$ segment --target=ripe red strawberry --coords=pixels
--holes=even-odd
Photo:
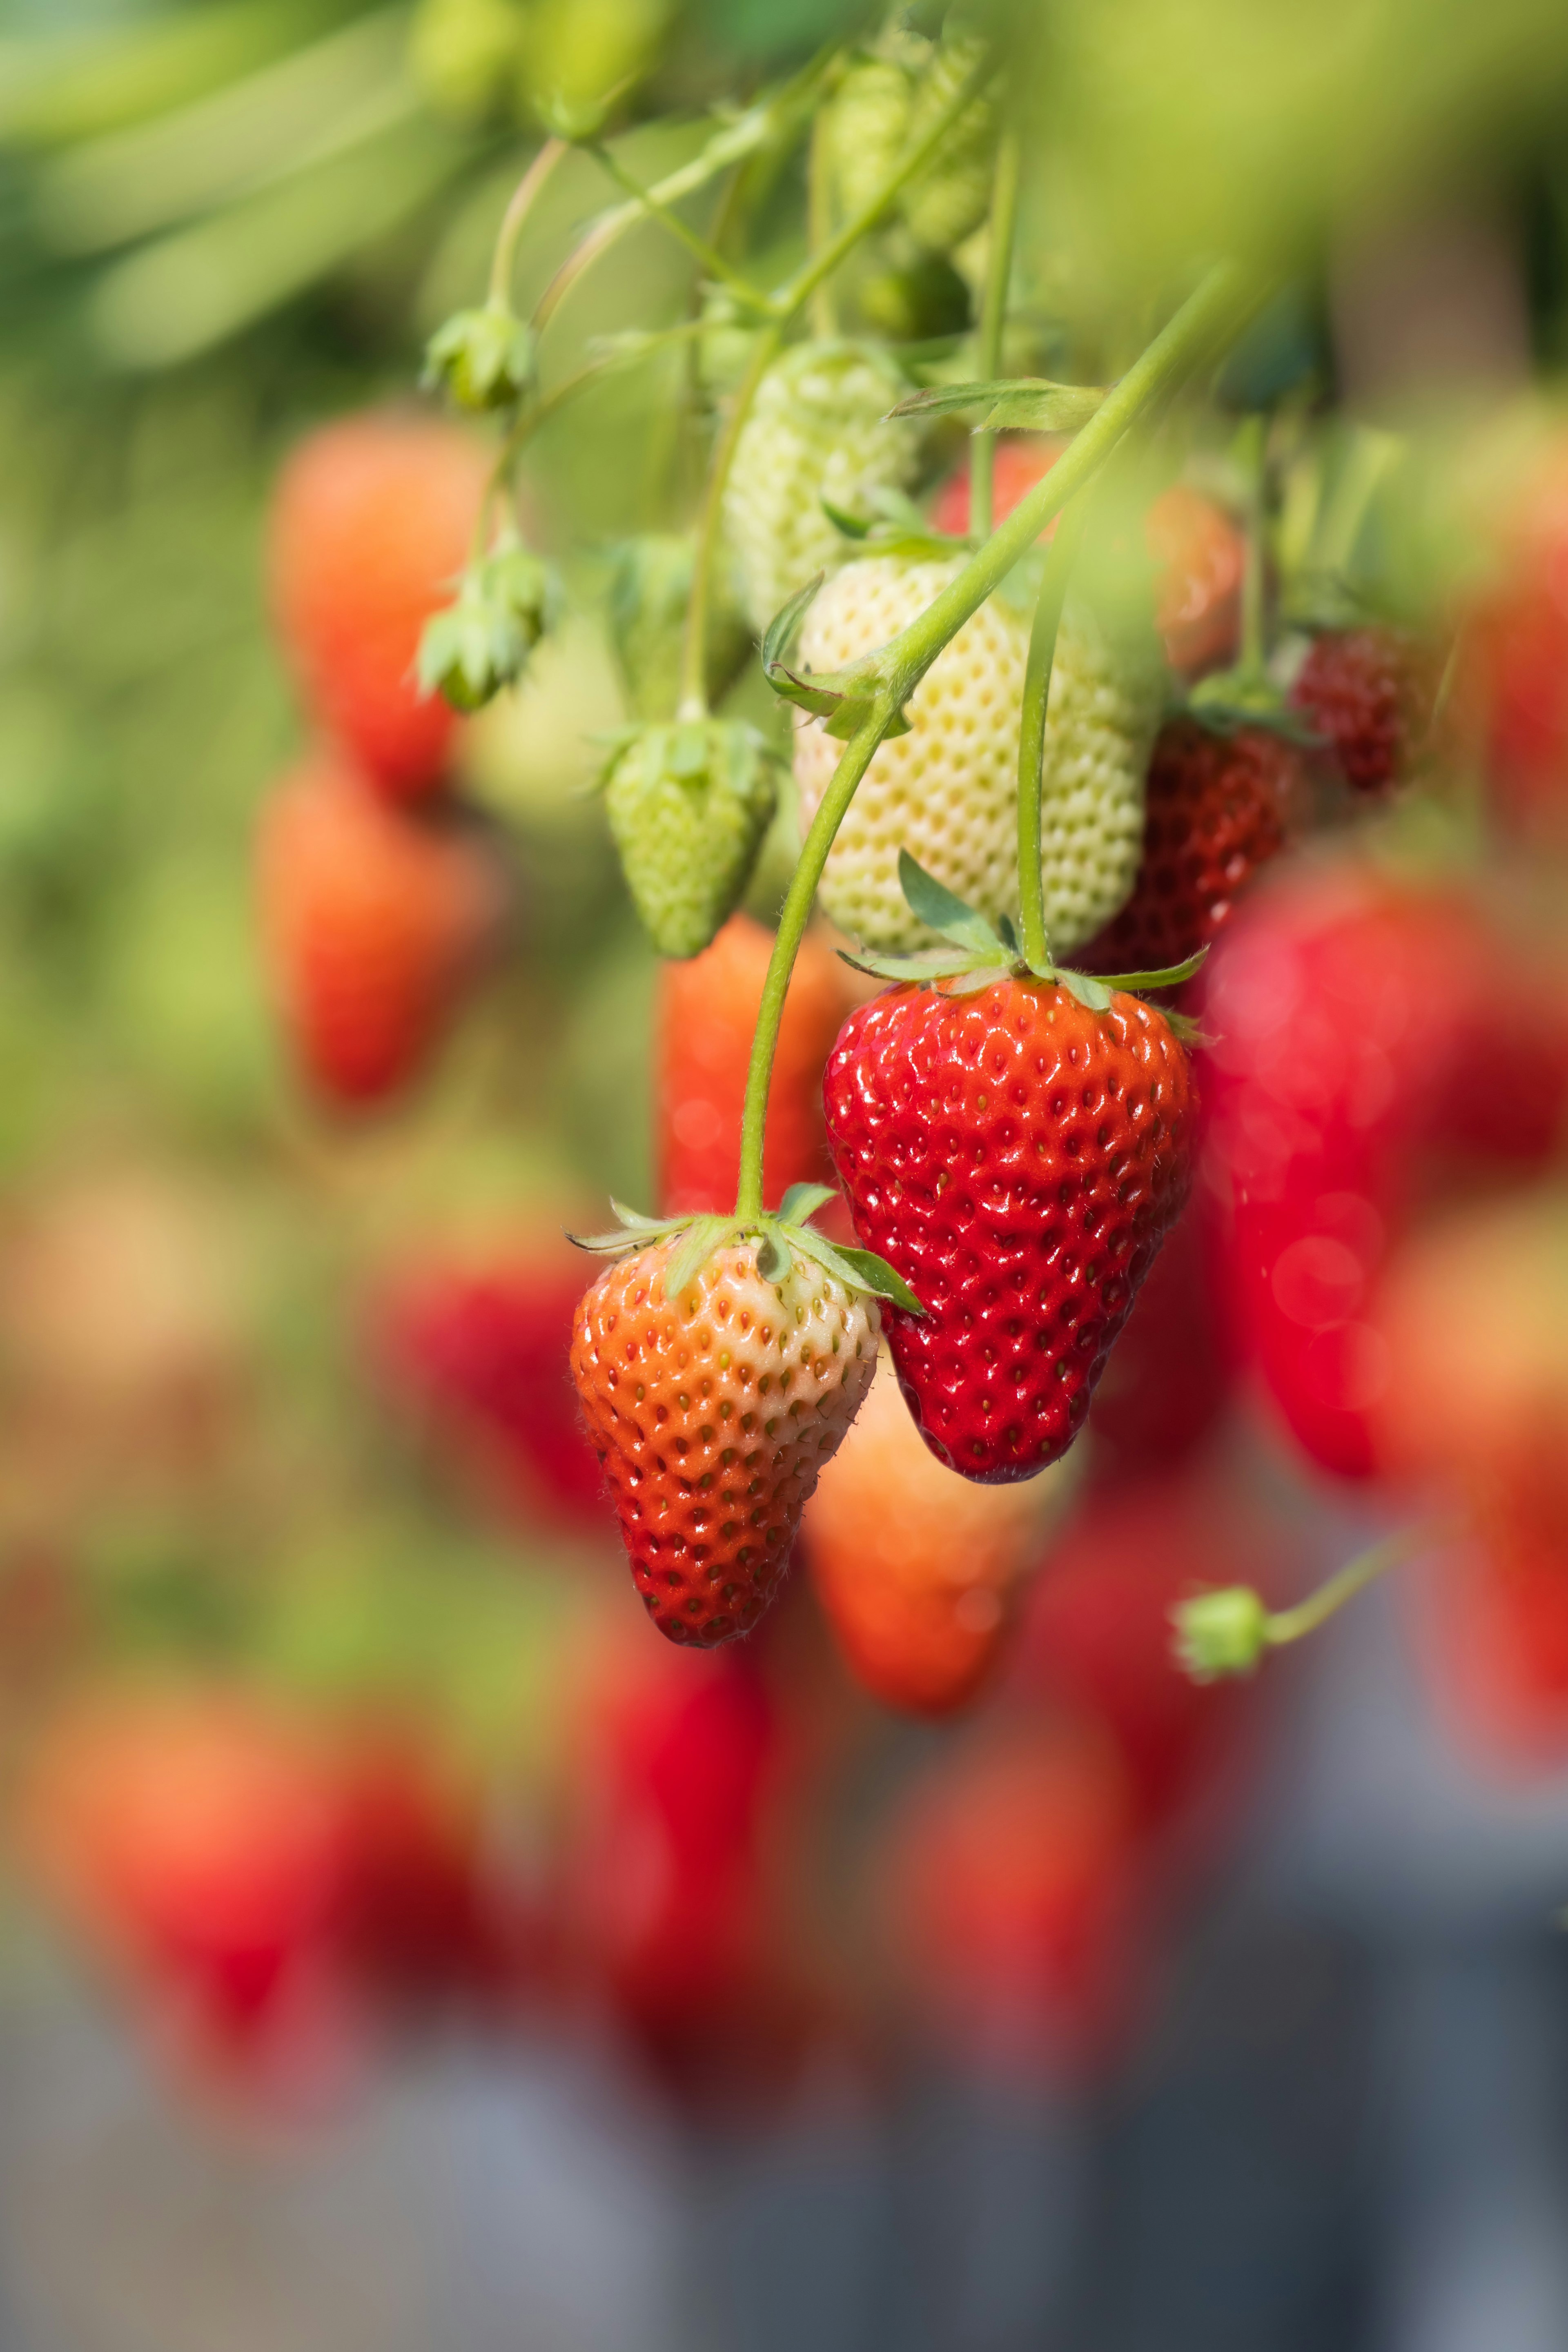
[[[1511,500],[1490,521],[1495,575],[1471,603],[1460,634],[1457,700],[1468,730],[1476,736],[1493,808],[1511,831],[1560,847],[1568,837],[1568,440],[1559,432],[1537,457]]]
[[[1224,1412],[1236,1381],[1235,1346],[1219,1293],[1220,1276],[1211,1237],[1194,1202],[1177,1223],[1160,1249],[1110,1357],[1089,1409],[1090,1471],[1097,1483],[1122,1484],[1130,1478],[1165,1471],[1200,1447]]]
[[[1324,740],[1345,782],[1357,793],[1378,793],[1405,777],[1421,751],[1431,730],[1440,667],[1431,647],[1409,631],[1376,625],[1317,635],[1290,689],[1290,703]]]
[[[1444,1184],[1447,1162],[1526,1168],[1550,1154],[1568,1108],[1568,1033],[1561,980],[1541,971],[1458,887],[1401,883],[1350,859],[1307,870],[1258,897],[1228,929],[1204,976],[1204,1023],[1215,1040],[1205,1061],[1205,1182],[1218,1213],[1223,1256],[1238,1328],[1284,1422],[1312,1461],[1344,1476],[1370,1477],[1378,1465],[1372,1423],[1389,1378],[1386,1349],[1369,1315],[1385,1254],[1423,1192]]]
[[[306,1072],[326,1096],[346,1105],[363,1105],[391,1095],[415,1076],[433,1050],[502,927],[506,897],[504,872],[485,837],[466,828],[450,809],[415,816],[384,805],[350,772],[320,756],[276,786],[261,815],[258,877],[265,944],[289,1034]]]
[[[1212,730],[1193,717],[1169,720],[1157,738],[1148,771],[1142,857],[1131,897],[1119,914],[1074,956],[1074,962],[1091,971],[1138,971],[1178,964],[1215,939],[1252,875],[1285,845],[1298,814],[1302,783],[1299,755],[1279,735],[1265,728],[1243,728],[1228,734]]]
[[[1156,621],[1172,669],[1193,678],[1234,658],[1237,641],[1240,588],[1246,554],[1242,536],[1228,516],[1213,500],[1184,485],[1173,485],[1152,502],[1146,520],[1146,541],[1156,570]],[[997,523],[1005,519],[1060,456],[1063,445],[1042,436],[1003,436],[997,439],[994,463],[993,514]],[[966,463],[942,486],[933,512],[934,526],[942,533],[963,538],[970,529],[970,479]]]
[[[600,1465],[581,1427],[567,1363],[583,1283],[575,1253],[542,1252],[536,1245],[427,1259],[391,1277],[371,1303],[368,1342],[375,1371],[394,1395],[500,1485],[502,1501],[529,1523],[544,1512],[583,1526],[607,1526]]]
[[[679,1272],[687,1241],[678,1234],[612,1264],[580,1301],[571,1364],[591,1438],[605,1465],[637,1586],[654,1622],[670,1640],[709,1646],[749,1631],[767,1607],[787,1566],[803,1506],[863,1400],[875,1366],[878,1308],[791,1247],[775,1280],[759,1271],[757,1245],[731,1238],[714,1249],[672,1299],[666,1297],[666,1276]]]
[[[879,1368],[866,1403],[805,1507],[802,1538],[815,1588],[850,1672],[871,1694],[891,1707],[935,1717],[952,1713],[970,1702],[992,1671],[1009,1631],[1023,1575],[1037,1555],[1052,1501],[1033,1486],[981,1486],[942,1466],[922,1444],[889,1368]]]
[[[926,1311],[919,1318],[889,1309],[887,1333],[903,1387],[929,1446],[948,1465],[986,1484],[1030,1477],[1061,1456],[1082,1425],[1096,1382],[1160,1243],[1188,1192],[1195,1108],[1188,1057],[1163,1013],[1137,998],[1111,993],[1107,1011],[1092,1011],[1065,984],[1007,976],[971,994],[906,985],[889,990],[850,1015],[828,1066],[824,1087],[830,1144],[859,1238],[897,1268]]]
[[[413,671],[424,623],[451,599],[452,583],[465,564],[489,470],[482,446],[462,428],[424,416],[371,413],[343,418],[312,432],[292,453],[278,478],[270,525],[269,567],[273,616],[310,715],[387,794],[403,799],[426,793],[440,779],[456,721],[443,698],[420,694]]]
[[[972,2062],[996,2068],[1079,2072],[1103,2061],[1124,2026],[1142,1945],[1136,1830],[1127,1784],[1111,1743],[1092,1721],[1066,1714],[996,1722],[913,1784],[888,1824],[880,1870],[888,1942],[922,2022]]]
[[[657,1081],[658,1190],[665,1216],[728,1209],[734,1200],[739,1170],[742,1110],[752,1041],[773,935],[745,914],[735,914],[703,953],[686,961],[666,961],[658,974]],[[764,1150],[763,1199],[775,1203],[795,1181],[832,1182],[820,1097],[822,1071],[852,995],[846,968],[819,936],[807,934],[795,961],[780,1027],[770,1089]]]

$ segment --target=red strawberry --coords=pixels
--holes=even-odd
[[[370,1349],[376,1370],[396,1397],[478,1458],[477,1467],[500,1471],[504,1498],[531,1521],[542,1507],[595,1528],[607,1525],[600,1465],[582,1430],[567,1363],[583,1281],[576,1255],[542,1255],[536,1247],[426,1262],[389,1281],[371,1306]]]
[[[1167,1469],[1199,1447],[1222,1415],[1234,1386],[1235,1349],[1221,1298],[1214,1251],[1194,1203],[1178,1221],[1160,1249],[1109,1360],[1090,1407],[1088,1425],[1092,1437],[1091,1472],[1098,1481],[1116,1481]]]
[[[1568,439],[1559,434],[1542,451],[1492,529],[1496,575],[1471,603],[1461,633],[1457,700],[1478,740],[1493,805],[1511,831],[1560,847],[1568,838]]]
[[[1074,952],[1074,961],[1090,971],[1137,971],[1174,966],[1214,940],[1253,874],[1284,846],[1299,811],[1301,780],[1300,757],[1276,732],[1246,727],[1226,735],[1185,716],[1167,722],[1156,740],[1148,770],[1142,859],[1131,899],[1086,947]]]
[[[1141,1946],[1135,1828],[1126,1782],[1110,1741],[1088,1719],[1061,1717],[995,1723],[912,1785],[888,1825],[881,1870],[888,1941],[923,2021],[970,2060],[1011,2072],[1018,2067],[1079,2070],[1102,2061],[1124,2023]]]
[[[1008,1633],[1024,1573],[1037,1553],[1047,1504],[1035,1486],[981,1486],[942,1465],[921,1442],[889,1369],[879,1369],[864,1407],[805,1507],[802,1537],[816,1591],[847,1663],[858,1681],[888,1706],[939,1717],[967,1705],[991,1672]]]
[[[324,1094],[344,1104],[362,1105],[391,1095],[413,1077],[429,1056],[501,927],[505,908],[505,876],[486,839],[462,826],[449,809],[414,817],[383,804],[351,772],[320,757],[276,786],[262,814],[259,843],[259,884],[266,947],[292,1041],[309,1075]]]
[[[1431,728],[1440,667],[1431,648],[1410,632],[1379,625],[1323,633],[1316,636],[1290,690],[1290,702],[1326,743],[1346,782],[1357,793],[1378,793],[1405,778],[1421,751]]]
[[[374,414],[347,416],[311,433],[287,460],[277,484],[270,526],[269,570],[275,621],[312,718],[344,748],[380,788],[399,799],[425,793],[439,779],[451,740],[455,715],[439,695],[421,696],[413,669],[424,622],[450,601],[453,583],[465,564],[489,470],[481,444],[455,425],[421,416]]]
[[[637,1587],[656,1624],[670,1640],[709,1646],[749,1631],[767,1607],[786,1569],[803,1507],[864,1398],[875,1366],[877,1307],[791,1248],[776,1280],[759,1271],[757,1246],[733,1239],[714,1249],[672,1299],[666,1297],[666,1276],[679,1272],[686,1240],[678,1234],[611,1265],[580,1301],[571,1365],[591,1437],[605,1466]]]
[[[1188,1192],[1195,1106],[1187,1056],[1163,1013],[1135,997],[1112,993],[1106,1012],[1090,1011],[1067,985],[1008,976],[972,994],[900,985],[858,1009],[845,1024],[824,1081],[830,1144],[859,1238],[895,1266],[926,1310],[919,1318],[891,1308],[887,1331],[901,1382],[929,1446],[948,1465],[985,1483],[1031,1477],[1063,1454],[1082,1425],[1095,1384],[1159,1244]]]
[[[739,1170],[741,1118],[752,1038],[773,943],[772,934],[745,914],[735,914],[704,952],[686,961],[666,961],[659,969],[658,1027],[658,1151],[661,1208],[667,1216],[728,1209],[735,1198]],[[793,971],[775,1050],[765,1133],[763,1197],[772,1204],[795,1181],[832,1182],[820,1098],[822,1071],[852,995],[846,967],[818,936],[806,935]]]
[[[1457,888],[1401,884],[1347,860],[1305,872],[1256,899],[1228,929],[1205,975],[1205,1023],[1215,1038],[1205,1062],[1205,1182],[1218,1211],[1226,1275],[1243,1337],[1290,1432],[1314,1463],[1347,1476],[1370,1476],[1377,1466],[1372,1419],[1389,1377],[1386,1350],[1369,1313],[1386,1251],[1423,1189],[1442,1181],[1447,1160],[1528,1166],[1550,1152],[1568,1106],[1568,1030],[1561,985],[1533,971],[1520,943],[1505,939]]]
[[[1172,668],[1190,678],[1233,658],[1237,640],[1240,588],[1245,560],[1244,539],[1223,509],[1198,491],[1175,484],[1152,501],[1146,519],[1146,541],[1156,570],[1156,620]],[[1000,436],[994,459],[994,517],[1003,521],[1055,462],[1064,445],[1040,436]],[[966,464],[942,485],[932,515],[938,531],[963,538],[970,529],[970,478]]]

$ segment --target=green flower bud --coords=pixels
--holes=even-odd
[[[1258,1592],[1244,1585],[1202,1591],[1178,1603],[1172,1612],[1177,1659],[1190,1678],[1200,1683],[1228,1677],[1250,1675],[1268,1644],[1269,1613]]]
[[[419,686],[426,694],[439,690],[454,708],[466,713],[477,710],[521,676],[530,654],[553,616],[555,595],[549,570],[542,561],[514,541],[500,547],[465,572],[454,604],[429,619],[422,635],[416,668]]]
[[[491,302],[484,307],[458,312],[446,321],[427,344],[423,382],[428,389],[442,385],[459,406],[475,412],[513,405],[530,387],[534,373],[534,334],[504,303]]]

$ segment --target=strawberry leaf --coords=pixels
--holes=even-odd
[[[909,1313],[921,1314],[924,1309],[902,1277],[881,1256],[867,1250],[836,1244],[809,1228],[792,1233],[791,1243],[844,1286],[884,1298]]]
[[[687,1287],[732,1227],[732,1220],[716,1215],[706,1215],[694,1219],[666,1274],[664,1286],[667,1303],[676,1307]]]
[[[1006,961],[1006,951],[994,927],[922,868],[906,848],[900,848],[899,871],[900,886],[910,910],[929,928],[982,955],[989,953],[994,961]]]
[[[817,1209],[834,1197],[833,1187],[819,1183],[795,1182],[788,1188],[780,1203],[776,1213],[779,1223],[786,1224],[801,1224],[814,1215]]]
[[[978,408],[984,412],[978,430],[1076,431],[1089,420],[1102,404],[1107,394],[1102,388],[1063,384],[1050,380],[1027,378],[1012,380],[981,381],[931,387],[911,394],[889,413],[889,419],[914,416],[926,418]]]

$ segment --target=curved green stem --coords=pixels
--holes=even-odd
[[[1400,1529],[1355,1557],[1301,1602],[1287,1610],[1268,1612],[1263,1622],[1263,1640],[1268,1647],[1282,1647],[1312,1633],[1378,1577],[1405,1559],[1431,1540],[1433,1531],[1429,1527],[1418,1525]]]
[[[761,1000],[748,1073],[743,1111],[736,1218],[752,1222],[763,1212],[763,1181],[765,1117],[774,1049],[794,962],[809,919],[816,891],[837,828],[894,713],[889,708],[876,708],[850,739],[808,831],[785,898]]]
[[[982,314],[978,376],[988,383],[1000,377],[1003,342],[1016,225],[1022,145],[1016,129],[1004,128],[998,144],[990,218],[989,247]],[[992,529],[995,435],[986,431],[976,434],[972,440],[970,533],[978,540],[988,537]]]
[[[759,312],[770,310],[773,298],[755,287],[718,251],[689,227],[657,189],[646,187],[634,177],[602,142],[585,143],[584,149],[644,212],[669,231],[689,251],[710,278],[728,287],[749,308]]]
[[[1043,761],[1054,654],[1068,580],[1087,520],[1088,493],[1080,493],[1063,515],[1046,557],[1031,629],[1020,721],[1017,819],[1020,942],[1026,961],[1035,971],[1047,968],[1049,945],[1045,916],[1041,846]]]
[[[511,279],[520,235],[535,201],[563,156],[568,152],[568,142],[553,136],[540,148],[523,174],[508,205],[499,230],[493,253],[489,287],[489,299],[491,305],[504,308],[510,301]]]

